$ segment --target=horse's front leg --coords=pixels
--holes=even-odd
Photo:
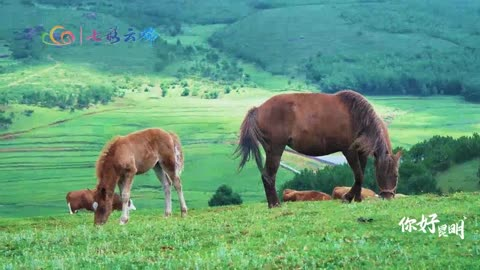
[[[362,201],[361,194],[364,172],[365,165],[367,160],[365,155],[361,155],[355,150],[351,150],[349,151],[343,152],[354,174],[355,181],[352,187],[343,197],[343,202],[350,202],[354,199],[357,203]]]
[[[122,214],[120,218],[120,225],[123,225],[127,223],[129,219],[129,204],[131,187],[133,182],[133,177],[135,176],[135,172],[133,171],[127,171],[129,172],[125,173],[124,178],[122,182],[123,183],[119,185],[121,194],[122,206]]]

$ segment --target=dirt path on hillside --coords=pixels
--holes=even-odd
[[[107,109],[91,112],[86,113],[81,115],[69,118],[58,120],[48,124],[42,125],[28,129],[19,131],[0,134],[0,140],[7,140],[12,139],[20,135],[25,134],[31,132],[35,130],[46,128],[54,126],[70,121],[84,117],[102,113],[106,112],[119,110],[125,108],[113,108],[111,109]]]
[[[45,151],[54,152],[60,151],[59,152],[71,151],[75,151],[79,150],[76,148],[56,147],[36,147],[34,148],[8,148],[0,149],[0,153],[17,152],[41,152]]]
[[[61,63],[52,58],[50,54],[49,56],[48,54],[47,59],[53,61],[55,64],[53,66],[49,67],[46,68],[34,73],[19,79],[8,84],[6,87],[9,87],[18,85],[35,77],[40,76],[47,73],[52,70],[60,66],[62,64]]]

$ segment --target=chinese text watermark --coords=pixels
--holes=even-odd
[[[438,233],[438,237],[448,237],[448,235],[456,235],[463,239],[464,239],[464,220],[466,217],[458,222],[450,225],[446,224],[436,225],[441,222],[437,219],[437,214],[432,214],[428,216],[422,215],[422,219],[418,221],[415,219],[407,217],[403,217],[400,221],[398,225],[402,227],[402,232],[408,232],[417,231],[425,233],[429,232],[432,234]]]
[[[127,33],[122,35],[118,33],[117,27],[113,27],[108,30],[103,35],[95,29],[92,29],[91,34],[85,34],[82,26],[79,26],[78,41],[81,46],[85,40],[88,42],[97,43],[102,41],[106,43],[115,44],[123,40],[123,42],[135,42],[138,40],[150,41],[152,44],[160,35],[151,27],[145,29],[137,34],[132,28],[128,28]],[[61,25],[55,25],[48,33],[44,32],[41,37],[43,43],[48,45],[57,46],[64,46],[73,44],[78,39],[72,31],[68,31]]]

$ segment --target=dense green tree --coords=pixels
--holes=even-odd
[[[242,204],[242,200],[239,194],[232,191],[231,187],[227,185],[221,185],[216,191],[215,193],[208,202],[209,207],[210,206],[214,206],[233,205],[237,205]]]
[[[479,164],[479,168],[478,166],[477,175],[476,173],[478,180],[479,178],[479,185],[480,183],[480,162]]]

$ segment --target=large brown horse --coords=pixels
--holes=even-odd
[[[325,155],[340,151],[344,154],[354,174],[355,180],[351,189],[344,197],[344,201],[361,201],[361,190],[367,158],[372,154],[375,158],[376,178],[380,191],[381,196],[388,199],[394,197],[398,180],[398,166],[401,153],[393,154],[387,130],[383,121],[378,117],[373,108],[363,96],[353,91],[345,90],[334,94],[310,93],[283,94],[272,97],[260,106],[252,108],[247,114],[242,124],[239,145],[236,151],[237,156],[241,156],[240,170],[253,155],[262,175],[262,179],[269,207],[279,206],[279,202],[275,187],[276,175],[282,155],[286,146],[306,155],[317,156]],[[265,168],[263,168],[262,159],[258,144],[262,145],[266,154]]]
[[[112,203],[114,195],[114,190],[117,184],[121,192],[122,202],[122,215],[120,219],[120,224],[128,223],[129,215],[128,203],[130,198],[130,192],[134,176],[138,174],[142,174],[153,168],[158,179],[162,182],[165,195],[165,216],[170,216],[172,211],[170,188],[173,183],[179,197],[182,215],[183,217],[187,212],[187,208],[183,194],[180,176],[184,163],[182,150],[179,138],[173,133],[158,129],[151,128],[132,133],[125,136],[119,136],[113,139],[106,145],[97,162],[96,171],[98,182],[96,189],[95,199],[94,203],[96,207],[94,221],[95,224],[104,224],[107,220],[112,211]]]

